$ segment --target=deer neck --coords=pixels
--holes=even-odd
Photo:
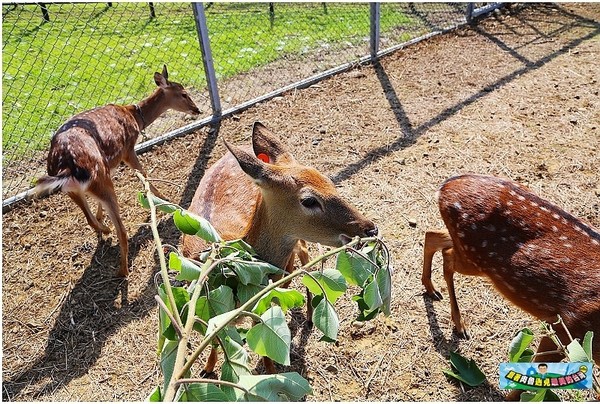
[[[158,87],[151,95],[134,106],[135,108],[135,118],[141,131],[146,128],[168,109],[167,103],[165,101],[166,96],[162,90]]]
[[[285,268],[290,257],[298,240],[291,236],[285,231],[285,227],[272,211],[268,207],[264,202],[262,195],[259,194],[255,210],[247,229],[243,239],[252,246],[260,258],[280,268]]]

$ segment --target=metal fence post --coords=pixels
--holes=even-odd
[[[474,3],[473,2],[469,2],[467,5],[466,14],[466,19],[467,23],[471,23],[473,18]]]
[[[217,82],[211,50],[203,3],[192,3],[192,6],[202,55],[202,59],[204,67],[209,95],[213,112],[213,116],[220,116],[222,112]]]
[[[371,2],[370,5],[370,54],[372,60],[376,59],[379,50],[380,28],[380,3],[376,2]]]

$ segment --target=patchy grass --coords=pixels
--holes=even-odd
[[[132,104],[145,96],[153,89],[152,73],[166,63],[170,66],[171,77],[188,87],[202,89],[206,84],[193,14],[189,3],[155,3],[156,17],[151,19],[147,3],[113,3],[112,8],[103,3],[87,4],[52,4],[48,6],[50,22],[43,22],[41,9],[36,5],[3,5],[3,149],[14,159],[33,149],[38,150],[45,148],[55,129],[68,117],[78,112],[111,102]],[[275,4],[273,19],[267,3],[213,3],[206,12],[215,67],[219,79],[227,78],[291,55],[301,55],[311,49],[338,46],[353,46],[369,40],[369,5],[307,3]],[[411,21],[401,11],[390,8],[382,17],[382,29]]]

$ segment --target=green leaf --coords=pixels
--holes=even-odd
[[[166,213],[172,213],[178,209],[178,206],[167,201],[157,197],[153,194],[152,199],[157,210],[162,211]],[[141,205],[146,209],[150,209],[149,202],[146,193],[142,192],[138,192],[138,200]]]
[[[286,365],[290,365],[290,355],[291,334],[286,322],[284,314],[280,307],[276,306],[270,308],[261,316],[262,322],[256,325],[249,330],[246,336],[248,345],[254,352],[262,356],[266,356],[281,364]]]
[[[525,363],[531,362],[535,353],[532,349],[528,348],[526,348],[520,356],[518,360],[518,362]]]
[[[574,340],[567,345],[566,349],[568,358],[570,362],[588,362],[590,359],[578,340]]]
[[[209,307],[211,310],[211,315],[219,315],[225,313],[234,309],[235,305],[233,290],[229,286],[222,285],[215,289],[209,291],[208,297],[209,303]]]
[[[190,235],[196,235],[209,242],[220,242],[221,239],[216,230],[206,219],[187,211],[179,209],[175,211],[173,216],[174,222],[178,229],[184,233]]]
[[[292,401],[296,402],[301,401],[307,394],[312,394],[312,390],[308,382],[302,376],[295,372],[290,372],[272,375],[249,375],[241,376],[238,384],[250,391],[250,397],[246,396],[242,390],[237,389],[236,393],[238,401],[244,401],[249,398],[254,401],[261,399],[269,401]]]
[[[339,320],[337,314],[332,305],[327,299],[322,299],[314,309],[312,319],[315,326],[323,333],[325,338],[329,340],[336,340],[339,328]]]
[[[369,278],[373,275],[374,271],[373,265],[367,260],[362,257],[362,256],[345,251],[343,251],[338,254],[337,259],[336,268],[343,276],[349,284],[362,287]]]
[[[486,380],[485,376],[472,359],[468,360],[456,352],[450,351],[450,361],[457,373],[451,370],[442,370],[443,373],[451,377],[461,381],[472,387],[478,386]]]
[[[164,378],[163,391],[166,391],[172,377],[174,369],[174,364],[175,364],[178,346],[178,341],[167,341],[163,348],[163,350],[161,353],[161,358],[160,363],[162,374]]]
[[[358,307],[359,311],[359,315],[357,317],[357,321],[368,321],[374,319],[379,312],[379,309],[371,310],[364,300],[363,295],[365,290],[362,290],[360,294],[352,297],[353,301],[357,302]]]
[[[301,307],[305,304],[304,296],[298,291],[293,289],[275,288],[260,299],[256,304],[252,310],[255,314],[261,315],[271,307],[271,302],[274,298],[279,306],[280,306],[284,313],[286,313],[288,309],[296,307]]]
[[[251,284],[247,285],[243,285],[239,284],[237,288],[237,297],[239,301],[240,305],[246,303],[249,299],[253,297],[261,291],[265,287]]]
[[[594,334],[592,331],[588,331],[584,336],[582,344],[582,346],[584,350],[587,355],[589,363],[590,362],[592,362],[593,355],[592,348],[592,343]]]
[[[206,322],[208,322],[210,318],[210,311],[208,302],[208,298],[205,296],[200,296],[196,302],[195,315]],[[194,330],[199,331],[202,335],[206,335],[206,327],[203,323],[196,322],[194,325]]]
[[[251,256],[255,256],[257,255],[255,251],[252,246],[241,239],[234,239],[236,240],[231,240],[224,242],[224,247],[229,247],[236,250],[246,252],[250,254]]]
[[[208,326],[206,332],[207,335],[211,333],[217,329],[225,325],[224,323],[230,321],[226,321],[230,315],[229,311],[219,315],[217,315],[209,319],[208,324]]]
[[[248,365],[248,354],[241,344],[230,338],[227,337],[222,339],[222,341],[225,353],[225,359],[221,368],[221,380],[229,381],[234,383],[238,382],[240,377],[246,375],[251,375],[251,371]],[[235,400],[235,392],[233,387],[225,386],[220,387],[228,397],[227,401],[231,401]]]
[[[162,400],[160,386],[156,386],[155,388],[146,399],[145,401],[152,402],[161,402]]]
[[[231,262],[239,279],[241,284],[246,285],[250,284],[259,285],[265,283],[266,277],[270,274],[275,274],[284,273],[281,269],[265,262],[259,261],[236,261]]]
[[[379,293],[382,303],[378,308],[381,308],[382,312],[387,316],[391,316],[391,289],[392,291],[391,274],[387,269],[381,268],[377,272],[375,277],[378,287]]]
[[[177,306],[175,310],[172,309],[165,290],[165,284],[160,284],[158,291],[159,296],[173,315],[176,311],[180,313],[180,318],[184,318],[184,313],[182,313],[184,307],[189,301],[189,295],[186,289],[181,287],[171,287],[176,305]],[[171,340],[176,340],[176,333],[169,317],[164,313],[162,309],[159,309],[159,317],[160,333],[168,339]]]
[[[218,387],[212,383],[194,383],[186,385],[183,389],[184,391],[178,401],[193,402],[218,402],[229,401],[229,397]]]
[[[193,281],[198,279],[202,271],[202,269],[190,260],[172,251],[169,255],[169,268],[176,271],[180,272],[176,277],[177,280]]]
[[[533,332],[527,328],[522,328],[513,339],[510,344],[509,349],[509,362],[525,362],[520,359],[525,351],[530,345],[534,338]]]
[[[340,272],[334,269],[326,269],[322,271],[316,271],[310,272],[312,276],[305,275],[302,279],[302,283],[315,295],[321,295],[323,292],[318,285],[319,283],[324,290],[327,298],[333,305],[338,298],[344,294],[347,289],[346,281]]]

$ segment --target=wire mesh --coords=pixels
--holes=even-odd
[[[185,85],[202,112],[200,119],[211,115],[205,75],[194,16],[189,3],[38,3],[36,4],[2,4],[3,98],[2,124],[3,136],[3,199],[27,190],[45,170],[45,159],[50,140],[55,130],[73,114],[109,103],[128,104],[140,101],[154,89],[153,73],[168,64],[170,78]],[[204,3],[207,24],[222,108],[226,110],[339,65],[355,62],[369,54],[370,3],[216,3]],[[465,23],[466,3],[382,3],[380,7],[380,49],[392,47],[428,33],[439,31]],[[147,136],[154,137],[176,129],[182,122],[167,115],[147,128]]]

